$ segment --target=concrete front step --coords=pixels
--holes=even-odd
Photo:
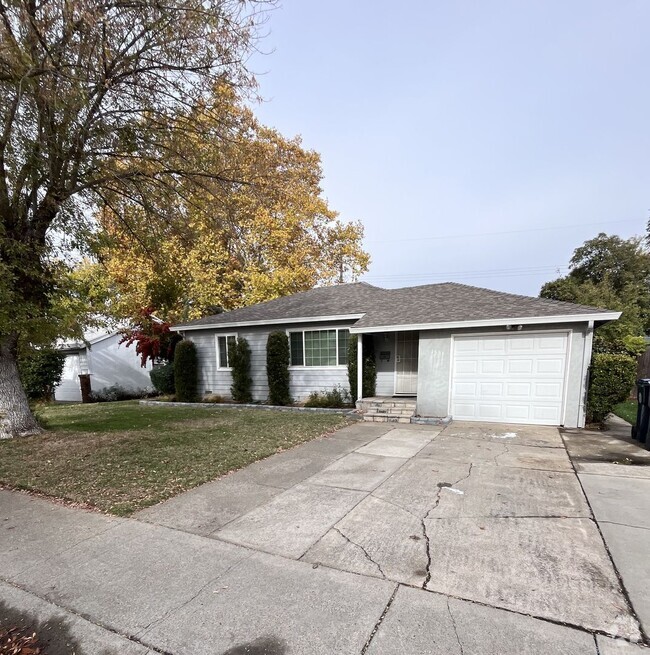
[[[407,424],[411,422],[411,418],[410,416],[379,414],[373,414],[367,413],[363,415],[363,420],[367,422],[374,422],[397,423],[403,423]]]
[[[372,411],[364,412],[364,415],[374,416],[378,416],[397,417],[407,417],[409,418],[415,414],[411,409],[406,411],[394,411],[390,412],[384,411]]]
[[[364,399],[358,402],[358,409],[372,411],[378,409],[398,408],[399,409],[410,409],[415,410],[416,406],[416,399],[404,399],[388,398],[386,399]]]

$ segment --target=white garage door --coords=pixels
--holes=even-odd
[[[568,333],[562,332],[533,334],[516,334],[454,338],[451,389],[451,415],[455,419],[554,425],[563,424],[564,391],[568,344]]]

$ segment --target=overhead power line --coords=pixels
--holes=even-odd
[[[441,280],[447,281],[451,279],[464,278],[489,277],[510,277],[534,275],[553,273],[561,274],[565,271],[568,271],[568,266],[564,265],[548,266],[505,269],[493,269],[453,271],[438,273],[408,273],[377,275],[370,275],[363,278],[367,281],[397,281],[424,280],[433,282]]]
[[[427,236],[406,238],[377,240],[371,239],[367,240],[366,243],[388,243],[441,240],[493,236],[559,230],[564,230],[568,228],[581,227],[591,227],[601,225],[606,225],[628,223],[639,223],[638,219],[627,219],[623,220],[599,222],[593,223],[569,224],[528,228],[513,230],[486,232],[475,232],[451,235]]]

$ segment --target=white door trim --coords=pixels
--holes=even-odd
[[[393,396],[417,396],[417,383],[415,392],[403,392],[397,390],[397,372],[398,342],[399,333],[396,332],[394,342],[394,389]],[[408,331],[413,333],[415,336],[414,340],[417,344],[418,356],[416,359],[416,376],[419,368],[419,362],[420,334],[416,331]]]

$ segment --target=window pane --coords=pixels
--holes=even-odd
[[[332,366],[336,365],[336,330],[319,330],[313,331],[305,332],[305,365],[310,366]]]
[[[230,367],[230,356],[231,350],[236,344],[236,336],[232,335],[227,337],[227,366]]]
[[[227,355],[226,342],[226,338],[222,336],[218,336],[219,356],[219,367],[223,368],[227,367],[227,362],[228,360]]]
[[[342,329],[338,331],[338,365],[347,365],[348,361],[348,352],[349,334],[349,330],[345,329],[345,330]]]
[[[290,332],[290,338],[291,360],[291,365],[298,366],[304,365],[303,350],[303,332]]]

